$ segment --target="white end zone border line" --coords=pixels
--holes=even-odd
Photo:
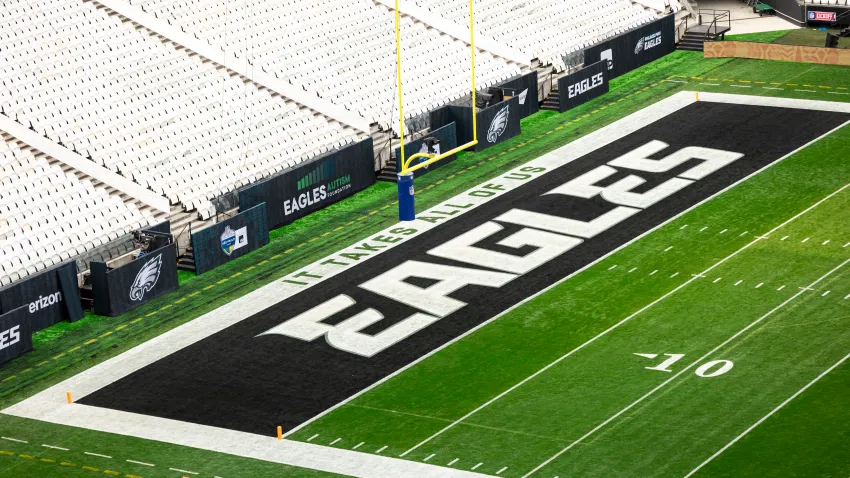
[[[84,397],[158,360],[241,321],[355,265],[351,263],[343,266],[329,262],[343,252],[363,254],[362,243],[385,245],[359,262],[376,257],[394,246],[374,238],[394,236],[393,229],[416,229],[414,233],[402,237],[401,243],[440,225],[418,219],[409,223],[400,223],[234,301],[45,390],[3,411],[11,415],[148,439],[353,476],[386,477],[409,476],[481,476],[480,474],[382,456],[287,440],[277,441],[271,429],[268,437],[179,421],[65,402],[65,391],[72,391],[76,397]],[[419,214],[419,217],[444,215],[446,223],[477,207],[559,167],[618,140],[695,102],[694,92],[680,92],[474,188]],[[701,101],[806,109],[850,113],[850,104],[819,101],[707,93],[702,93]],[[756,172],[664,222],[546,289],[501,313],[307,422],[302,427],[484,326],[502,315],[580,272],[752,176]],[[545,167],[546,171],[539,173],[520,173],[532,178],[517,180],[517,173],[528,167]],[[502,190],[486,189],[496,194],[485,198],[469,194],[484,189],[488,185],[499,185]],[[780,158],[764,168],[768,168],[785,158]]]

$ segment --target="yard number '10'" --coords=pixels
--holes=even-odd
[[[695,370],[695,374],[700,377],[707,378],[715,377],[726,373],[734,367],[733,362],[728,360],[715,360],[702,365]],[[684,354],[662,354],[668,358],[656,366],[644,368],[663,372],[673,372],[670,367],[684,357]],[[655,359],[659,354],[650,354],[634,353],[636,355],[650,359]]]

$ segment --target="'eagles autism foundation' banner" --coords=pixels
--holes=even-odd
[[[77,281],[77,268],[75,261],[70,261],[26,278],[0,290],[0,314],[5,314],[25,305],[28,316],[29,327],[35,332],[41,330],[61,321],[77,321],[83,317],[83,312],[80,302],[80,296]]]
[[[608,63],[601,61],[590,65],[569,76],[563,77],[558,80],[559,100],[559,109],[562,113],[573,108],[602,95],[609,91],[608,75]]]
[[[268,244],[269,240],[265,202],[246,210],[230,218],[192,234],[192,243],[196,270],[196,274],[201,274]]]
[[[0,365],[15,358],[24,353],[32,350],[32,332],[30,326],[28,306],[23,306],[3,314],[0,314]]]
[[[269,229],[275,229],[354,194],[373,184],[375,180],[372,137],[316,158],[278,175],[257,183],[239,191],[240,210],[245,210],[265,202]]]
[[[585,50],[585,64],[591,64],[601,61],[608,62],[609,79],[615,78],[675,51],[675,20],[673,14],[660,19],[593,46]]]
[[[109,271],[104,262],[91,262],[91,280],[94,298],[94,312],[99,315],[116,316],[139,306],[159,296],[176,289],[178,285],[176,261],[176,244],[171,244],[141,256],[129,263]]]
[[[474,151],[478,152],[511,138],[521,133],[520,118],[519,97],[515,97],[484,109],[477,110],[477,128],[478,144],[474,147]],[[459,145],[465,144],[473,140],[472,127],[472,108],[464,106],[446,106],[430,112],[430,124],[432,129],[436,129],[453,122],[457,124],[457,141]]]

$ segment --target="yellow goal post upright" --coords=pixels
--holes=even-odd
[[[400,23],[399,0],[395,0],[395,28],[397,59],[397,81],[400,141],[400,154],[397,160],[400,167],[398,174],[398,185],[399,219],[403,221],[411,221],[415,219],[414,195],[413,181],[414,172],[461,151],[474,146],[478,144],[477,133],[475,73],[475,52],[474,33],[473,0],[469,0],[469,21],[471,72],[471,106],[473,139],[469,142],[459,146],[449,151],[438,154],[431,154],[420,152],[414,154],[406,159],[405,155],[403,102],[402,79]],[[412,161],[422,158],[428,159],[411,167]]]

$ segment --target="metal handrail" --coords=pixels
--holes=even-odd
[[[688,27],[688,18],[690,17],[684,17],[680,22],[676,29],[676,41],[677,43],[681,41],[681,39],[687,31]],[[684,23],[684,31],[682,31],[682,26]]]

